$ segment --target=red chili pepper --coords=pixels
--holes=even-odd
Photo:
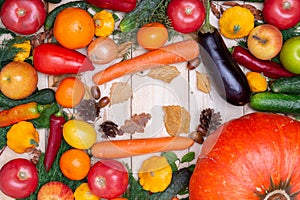
[[[95,69],[93,65],[89,59],[83,54],[75,50],[69,49],[57,44],[51,43],[45,43],[39,45],[34,49],[33,54],[33,64],[37,71],[46,74],[52,75],[71,74],[75,74],[87,71],[91,71]]]
[[[58,151],[60,147],[62,141],[63,135],[62,129],[65,122],[65,119],[60,112],[57,114],[52,114],[50,117],[50,130],[48,138],[48,142],[45,154],[44,162],[45,170],[48,171],[49,171],[52,166],[55,159]]]
[[[279,63],[267,60],[262,60],[258,59],[251,54],[248,50],[240,46],[236,46],[233,48],[232,55],[234,60],[239,64],[243,66],[252,71],[262,73],[266,76],[270,78],[274,78],[276,79],[282,77],[287,77],[294,76],[296,75],[292,73],[283,68]]]
[[[137,1],[135,0],[87,0],[85,1],[100,8],[102,8],[119,11],[124,12],[130,12],[136,7]]]

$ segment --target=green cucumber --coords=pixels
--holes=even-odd
[[[191,172],[189,168],[183,168],[173,172],[172,179],[170,184],[167,188],[167,189],[162,192],[155,193],[151,195],[150,196],[150,200],[168,200],[172,199],[172,197],[176,196],[181,190],[187,187],[188,187],[189,181],[192,174],[192,170]]]
[[[269,83],[270,87],[270,88],[273,92],[278,93],[287,93],[296,94],[300,94],[300,76],[295,76],[291,77],[285,77],[279,78]]]
[[[59,6],[58,6],[51,11],[49,12],[47,16],[44,24],[44,28],[47,30],[50,30],[53,26],[56,18],[59,12],[66,8],[71,7],[75,7],[80,8],[86,10],[90,7],[90,4],[84,1],[73,1],[75,2],[70,2],[63,4],[62,4]]]
[[[271,92],[260,92],[262,93],[257,93],[252,95],[250,98],[250,106],[254,109],[259,111],[270,112],[280,113],[291,114],[300,114],[300,95],[294,94],[277,93]]]
[[[0,107],[5,108],[5,109],[15,107],[15,106],[31,102],[37,102],[37,103],[42,105],[49,104],[56,102],[55,97],[55,91],[49,88],[43,88],[45,89],[38,90],[29,96],[23,99],[18,100],[14,100],[7,97],[1,92],[0,93]]]

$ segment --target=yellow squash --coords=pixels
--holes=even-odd
[[[39,134],[31,122],[25,121],[20,121],[12,126],[7,133],[7,146],[15,152],[20,154],[23,153],[32,151],[36,147],[38,146],[39,140]]]
[[[144,189],[153,193],[160,192],[164,191],[169,185],[171,181],[172,177],[172,169],[166,158],[162,156],[153,156],[143,161],[142,166],[139,171],[138,173],[139,179],[139,181],[143,188]]]
[[[242,38],[243,37],[247,36],[254,27],[254,16],[249,9],[239,6],[233,6],[233,7],[226,9],[222,15],[219,21],[219,25],[221,34],[226,37],[230,39]]]
[[[101,10],[101,11],[96,13],[93,17],[93,18],[95,25],[95,35],[99,37],[100,36],[104,37],[108,36],[113,33],[115,21],[114,20],[112,13],[109,12],[105,10]]]

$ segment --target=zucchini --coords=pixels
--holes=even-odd
[[[27,103],[32,102],[37,102],[37,103],[42,105],[49,104],[56,102],[55,97],[55,91],[49,88],[43,88],[45,89],[38,90],[29,96],[23,99],[18,100],[14,100],[7,97],[1,92],[0,93],[0,107],[5,108],[5,109],[14,107],[18,105]]]
[[[188,187],[189,181],[192,174],[192,171],[188,168],[183,168],[173,172],[172,179],[170,184],[167,188],[167,189],[162,192],[155,193],[151,195],[150,196],[150,200],[168,200],[172,199],[172,197],[176,196],[180,191],[187,187]]]
[[[62,4],[59,6],[58,6],[51,11],[49,12],[47,16],[44,24],[44,28],[47,30],[50,30],[53,26],[56,18],[59,12],[66,8],[71,7],[75,7],[80,8],[86,10],[90,7],[90,4],[84,1],[73,1],[75,2],[70,2],[63,4]]]
[[[295,76],[291,77],[282,77],[275,80],[271,82],[270,83],[269,85],[271,90],[276,93],[285,93],[296,94],[300,94],[300,76]]]
[[[300,114],[300,95],[294,94],[277,93],[271,92],[267,91],[269,92],[264,92],[253,94],[250,98],[250,106],[254,109],[259,111],[270,112],[289,114]]]

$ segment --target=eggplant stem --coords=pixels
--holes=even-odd
[[[204,0],[205,10],[206,14],[205,18],[205,22],[203,26],[201,27],[199,31],[203,34],[207,33],[211,33],[214,32],[214,28],[210,23],[210,17],[211,1],[209,0]]]

